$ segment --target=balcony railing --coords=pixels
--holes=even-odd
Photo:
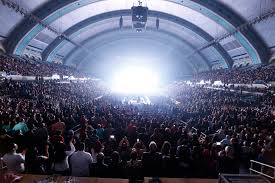
[[[270,165],[265,164],[254,160],[250,160],[250,167],[249,169],[251,174],[254,173],[256,173],[271,179],[274,180],[275,180],[275,167]]]

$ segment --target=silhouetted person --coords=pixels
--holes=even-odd
[[[92,173],[91,171],[92,176],[99,177],[107,177],[109,172],[108,171],[108,165],[104,163],[104,155],[101,151],[97,156],[97,163],[93,164],[92,167],[92,171],[91,169]]]
[[[157,151],[157,145],[153,140],[149,145],[149,152],[145,152],[143,153],[142,164],[143,174],[146,176],[156,176],[160,174],[159,169],[160,171],[162,156],[161,158],[161,154],[158,152]]]

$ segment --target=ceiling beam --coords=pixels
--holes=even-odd
[[[216,22],[228,31],[229,31],[244,23],[245,21],[244,19],[228,7],[220,2],[216,0],[165,0],[175,4],[182,5],[186,7],[194,10],[208,17]],[[33,22],[29,17],[25,17],[10,33],[8,37],[5,42],[5,46],[8,52],[20,55],[22,55],[23,51],[29,43],[38,33],[44,29],[44,27]],[[56,1],[49,1],[34,11],[32,14],[49,24],[64,15],[81,7],[94,3],[101,1],[101,0],[60,0]],[[253,29],[254,28],[249,28],[249,30],[241,31],[236,34],[235,37],[246,50],[252,59],[253,63],[258,63],[265,62],[269,54],[269,50],[266,47],[265,43],[260,37]]]
[[[64,34],[68,36],[69,37],[73,35],[78,35],[78,31],[87,27],[88,26],[90,26],[95,23],[103,20],[115,17],[126,16],[130,16],[131,14],[131,10],[116,10],[118,11],[113,11],[94,16],[84,20],[76,24],[65,31]],[[184,27],[192,31],[196,34],[198,35],[206,41],[212,41],[214,38],[203,30],[197,26],[181,18],[166,13],[155,11],[151,11],[151,9],[148,13],[149,18],[150,17],[157,17],[161,19],[167,20]],[[52,61],[53,55],[57,53],[57,47],[61,44],[66,42],[66,39],[62,37],[57,37],[54,41],[49,44],[42,54],[42,58],[43,60]],[[233,65],[233,61],[226,51],[225,52],[224,48],[219,44],[212,45],[222,57],[226,63],[229,68]],[[208,60],[207,62],[207,66],[211,69],[211,64]]]

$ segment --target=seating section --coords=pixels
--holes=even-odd
[[[71,67],[65,66],[60,64],[48,63],[40,61],[36,61],[24,58],[14,57],[15,56],[0,55],[0,71],[4,71],[8,73],[9,74],[16,74],[26,76],[52,76],[53,74],[57,74],[62,76],[66,76],[83,77],[88,74],[86,74],[82,73]]]
[[[217,81],[222,81],[223,83],[230,84],[250,84],[260,80],[261,81],[267,82],[271,81],[275,81],[275,64],[271,65],[267,65],[251,66],[247,66],[243,68],[223,69],[216,70],[212,71],[202,72],[195,75],[194,78],[196,81],[205,80],[211,80],[212,82]]]
[[[143,181],[143,177],[175,177],[218,178],[218,173],[236,173],[248,171],[249,160],[256,160],[268,164],[274,163],[275,139],[275,101],[273,96],[269,94],[259,95],[237,93],[226,90],[218,90],[191,85],[173,83],[165,95],[149,96],[151,105],[139,103],[130,104],[132,97],[111,93],[107,87],[96,81],[74,82],[46,81],[41,80],[31,81],[24,81],[2,80],[0,84],[0,156],[7,167],[5,171],[10,172],[33,174],[53,174],[91,177],[118,178],[123,178]],[[53,74],[50,68],[57,65],[40,64],[42,68],[48,68],[43,71],[29,63],[25,63],[12,58],[2,57],[1,68],[7,72],[14,71],[27,75],[38,74],[44,75]],[[67,69],[62,66],[57,66],[56,72],[60,74],[74,73],[74,70]],[[213,74],[206,75],[216,79],[220,79],[216,73],[224,73],[232,71],[213,71]],[[262,78],[261,74],[257,74],[256,80]],[[267,68],[269,74],[273,66]],[[250,77],[242,81],[252,81]],[[248,74],[238,74],[244,77]]]

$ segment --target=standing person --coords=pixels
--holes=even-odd
[[[3,156],[3,162],[7,165],[8,171],[17,173],[21,173],[25,171],[25,158],[26,150],[25,150],[21,153],[16,153],[16,152],[18,148],[17,144],[12,143],[9,148],[9,152],[7,153]]]
[[[92,176],[101,177],[107,177],[108,173],[108,164],[107,166],[104,162],[104,155],[101,151],[97,156],[97,163],[93,164],[92,169]]]
[[[154,141],[158,147],[161,147],[162,145],[162,141],[163,143],[162,138],[162,134],[161,134],[159,129],[157,128],[155,128],[154,131],[155,132],[151,135],[150,140],[150,141]]]
[[[170,142],[166,141],[165,141],[162,146],[161,150],[162,158],[162,164],[161,169],[162,167],[162,175],[170,176],[172,174],[171,171],[171,166],[172,164],[170,150],[171,150],[171,146]]]
[[[178,177],[190,177],[192,172],[191,167],[192,169],[192,163],[190,155],[190,150],[187,146],[183,145],[181,145],[177,147],[176,167],[176,171],[174,172],[177,178]]]
[[[66,127],[65,123],[60,120],[60,118],[58,118],[58,119],[55,123],[51,125],[51,130],[52,132],[61,131],[61,134],[64,134],[64,129],[65,131]]]
[[[62,143],[57,143],[55,146],[55,150],[53,164],[53,169],[55,173],[63,175],[68,175],[69,171],[69,167],[68,158],[75,150],[75,148],[72,142],[70,142],[70,150],[68,151],[66,151],[66,145]]]
[[[77,151],[73,153],[69,159],[69,162],[71,171],[71,175],[74,176],[82,176],[86,177],[89,176],[90,172],[90,167],[92,163],[92,157],[90,153],[86,152],[85,151],[85,145],[84,143],[80,143],[78,147],[77,146]]]
[[[144,172],[144,175],[153,176],[157,176],[159,174],[159,170],[161,166],[162,159],[161,154],[157,152],[157,145],[153,140],[149,145],[149,152],[145,152],[143,153],[142,164],[142,168]]]
[[[25,120],[20,117],[17,118],[17,124],[11,129],[14,131],[19,131],[23,134],[24,134],[29,131],[29,129],[25,121]]]
[[[141,174],[141,160],[138,160],[138,155],[136,149],[132,149],[131,156],[130,156],[131,158],[127,163],[126,167],[127,171],[128,177],[132,179],[135,178],[139,177],[141,176],[140,172]]]
[[[239,173],[239,164],[237,160],[233,155],[234,154],[233,149],[231,146],[226,146],[225,151],[225,156],[221,156],[218,161],[218,172],[220,173],[237,174]]]
[[[122,169],[120,157],[119,153],[116,151],[114,151],[111,155],[111,161],[109,165],[109,173],[110,177],[114,178],[118,178],[123,177],[124,173],[124,170]]]

